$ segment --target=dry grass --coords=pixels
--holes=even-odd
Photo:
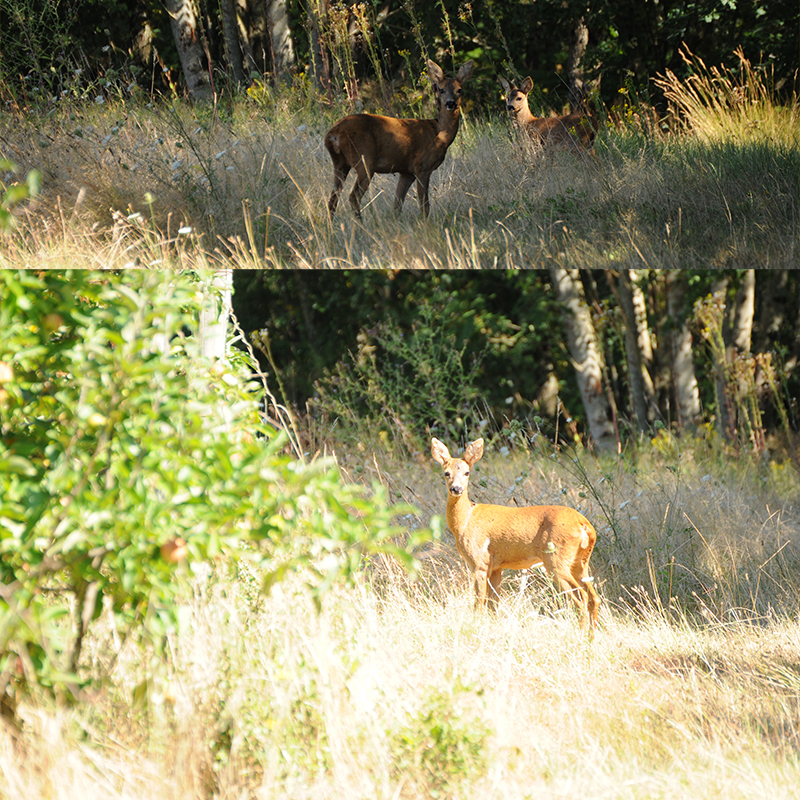
[[[476,500],[562,502],[582,507],[601,531],[592,564],[604,601],[600,631],[591,643],[580,632],[577,619],[536,573],[525,585],[510,575],[497,618],[474,613],[468,580],[448,539],[427,548],[419,580],[412,582],[387,561],[375,562],[361,585],[329,594],[319,616],[297,582],[279,585],[267,599],[259,597],[256,576],[240,567],[236,577],[197,575],[194,596],[183,606],[181,633],[170,638],[171,663],[151,690],[149,704],[132,702],[143,654],[133,647],[123,648],[114,684],[92,703],[68,712],[28,711],[20,737],[0,734],[0,795],[5,797],[114,798],[187,797],[386,798],[471,797],[727,798],[794,798],[800,771],[800,630],[797,611],[800,540],[797,475],[774,467],[769,481],[734,464],[704,461],[701,448],[662,450],[640,458],[635,471],[618,462],[534,461],[488,454],[474,482]],[[417,502],[422,523],[444,508],[443,485],[435,465],[403,462],[382,453],[373,461],[345,451],[338,458],[346,475],[360,464],[364,480],[382,479],[392,492]],[[89,659],[104,659],[117,649],[111,630],[97,633]]]
[[[391,210],[396,178],[377,175],[369,192],[363,222],[354,219],[346,202],[332,220],[326,211],[333,171],[321,141],[338,113],[305,107],[298,111],[266,109],[244,100],[223,117],[210,110],[128,104],[68,108],[45,119],[7,120],[0,124],[0,156],[44,172],[44,192],[31,216],[21,219],[20,236],[4,241],[3,265],[99,266],[124,267],[130,263],[131,250],[119,247],[120,230],[132,213],[140,248],[132,252],[138,263],[191,268],[193,257],[233,267],[425,267],[448,268],[543,267],[554,260],[570,267],[795,267],[800,256],[800,138],[796,135],[797,101],[779,107],[763,85],[753,101],[731,106],[724,85],[710,81],[707,94],[724,98],[712,110],[724,123],[709,137],[706,106],[683,93],[683,113],[695,123],[673,133],[642,124],[636,114],[618,127],[605,127],[598,139],[596,157],[561,153],[542,158],[513,144],[495,112],[466,118],[444,163],[432,178],[432,219],[421,221],[415,196],[410,196],[399,218]],[[182,226],[192,227],[192,236],[175,248],[176,231]],[[671,76],[672,93],[696,88],[697,82],[682,84]]]

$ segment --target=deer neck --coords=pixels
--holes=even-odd
[[[448,111],[442,103],[438,117],[435,122],[437,127],[437,139],[447,147],[453,142],[458,132],[460,121],[460,109],[457,108],[453,111]]]
[[[460,495],[448,494],[446,513],[446,520],[452,534],[458,538],[461,538],[466,530],[472,511],[473,506],[466,490]]]
[[[520,127],[524,127],[535,119],[526,102],[517,112],[515,116],[515,120]]]

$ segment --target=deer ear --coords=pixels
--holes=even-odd
[[[436,438],[432,438],[431,443],[431,452],[432,458],[443,466],[448,461],[450,461],[450,456],[449,451],[445,445]]]
[[[472,77],[474,66],[473,62],[469,60],[462,65],[459,70],[457,74],[456,79],[459,83],[463,84]]]
[[[520,91],[526,94],[530,93],[533,87],[533,81],[531,77],[527,76],[523,81],[520,87]]]
[[[444,74],[440,66],[431,60],[427,60],[427,64],[429,75],[433,82],[438,85],[444,82],[445,78]]]
[[[498,76],[498,80],[505,95],[510,94],[511,90],[511,86],[507,79],[502,76]]]
[[[464,460],[471,466],[480,459],[483,453],[483,446],[484,442],[482,438],[480,438],[468,444],[465,451]]]

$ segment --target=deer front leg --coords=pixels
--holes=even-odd
[[[397,184],[394,207],[396,212],[400,212],[407,193],[416,178],[412,173],[401,173]]]
[[[476,597],[475,604],[475,609],[485,608],[487,604],[488,582],[488,569],[484,566],[479,566],[475,568],[474,577],[474,585]]]
[[[430,212],[429,193],[430,172],[426,174],[417,175],[416,188],[418,198],[421,211],[424,217],[427,218]]]

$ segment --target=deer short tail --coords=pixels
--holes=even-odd
[[[590,547],[591,541],[588,528],[584,526],[581,531],[580,550],[585,550]]]
[[[341,153],[339,136],[335,133],[329,133],[325,139],[325,146],[329,153],[337,155]]]

